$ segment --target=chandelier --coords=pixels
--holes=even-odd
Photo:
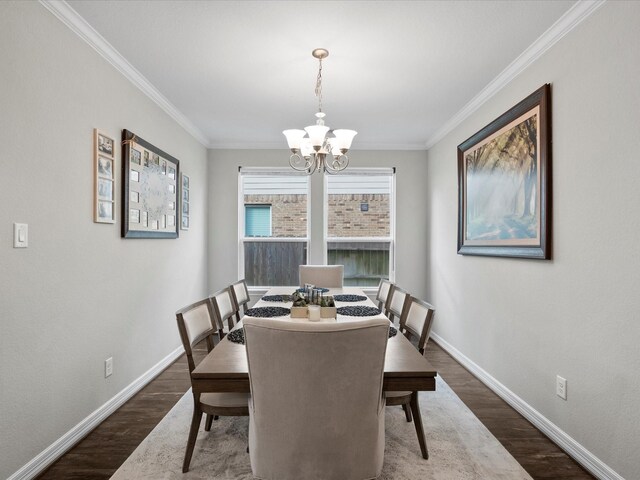
[[[293,152],[289,160],[290,165],[293,169],[304,172],[310,175],[316,171],[334,174],[343,170],[348,166],[349,160],[346,154],[357,132],[353,130],[342,129],[332,130],[324,124],[325,114],[322,110],[322,60],[328,56],[329,52],[322,48],[312,50],[312,57],[319,59],[319,66],[315,90],[315,94],[318,99],[318,111],[315,115],[317,119],[315,125],[307,126],[304,130],[292,129],[283,131],[288,143],[289,148]]]

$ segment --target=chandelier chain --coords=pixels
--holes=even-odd
[[[316,84],[315,90],[315,94],[318,99],[318,111],[322,113],[322,58],[319,58],[319,67]]]

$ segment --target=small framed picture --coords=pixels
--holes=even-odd
[[[138,203],[139,201],[139,192],[131,191],[130,192],[130,202]]]
[[[167,162],[164,160],[162,160],[161,163],[161,173],[164,175],[168,174],[167,173]]]
[[[166,222],[167,226],[174,226],[175,224],[175,216],[171,215],[166,215]]]
[[[140,223],[143,225],[141,226],[147,227],[148,225],[148,212],[146,211],[142,211],[141,214]]]
[[[176,191],[176,186],[172,184],[169,184],[168,187],[168,191],[171,193],[175,193]]]
[[[97,214],[98,218],[104,223],[113,223],[112,221],[114,214],[113,202],[109,201],[99,201],[98,203]]]
[[[95,223],[115,223],[115,168],[114,164],[115,160],[115,142],[112,138],[96,128],[93,132],[94,146],[93,152],[94,174],[94,184],[93,219]]]
[[[99,155],[98,160],[98,175],[104,177],[109,178],[113,178],[113,160]]]
[[[140,210],[136,209],[130,209],[129,212],[129,221],[132,223],[140,223]]]
[[[167,176],[168,174],[169,178],[175,180],[176,173],[175,168],[169,166]]]
[[[144,150],[144,166],[147,167],[149,166],[150,154],[148,150]]]
[[[101,154],[107,156],[111,158],[115,158],[115,143],[114,139],[106,135],[99,130],[94,128],[94,135],[96,150]]]
[[[175,210],[175,202],[169,202],[168,207],[171,210]]]
[[[131,170],[130,173],[130,181],[134,182],[138,182],[140,181],[139,172],[135,170]]]
[[[107,200],[112,201],[114,197],[113,192],[113,181],[109,179],[98,178],[98,196],[100,200]]]
[[[181,174],[181,179],[180,184],[181,188],[180,203],[180,211],[181,215],[180,228],[183,230],[188,230],[190,225],[190,213],[189,200],[190,196],[189,191],[189,178],[186,174]]]
[[[160,158],[158,154],[152,154],[151,164],[159,165],[160,161]]]
[[[140,151],[133,148],[131,150],[131,163],[139,165],[141,165],[141,155],[142,155]]]

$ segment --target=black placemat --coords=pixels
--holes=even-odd
[[[245,345],[244,330],[240,328],[230,332],[226,337],[230,341],[237,344]],[[396,336],[398,331],[395,327],[391,326],[389,328],[389,338]]]
[[[283,295],[266,295],[261,298],[263,301],[276,302],[289,302],[293,301],[292,296],[287,294]]]
[[[350,294],[338,294],[333,296],[335,301],[346,302],[358,302],[367,300],[368,297],[360,295]]]
[[[246,315],[248,316],[266,318],[273,317],[277,317],[289,315],[291,311],[289,308],[279,307],[260,307],[252,308],[246,311]]]
[[[352,316],[360,316],[358,317],[367,316],[375,316],[380,314],[381,310],[377,308],[368,306],[362,306],[359,305],[355,306],[349,306],[341,307],[337,308],[337,313],[341,315]]]
[[[237,329],[232,331],[225,337],[231,342],[244,345],[245,341],[244,336],[244,332],[243,328],[239,328]]]
[[[325,293],[329,291],[329,288],[319,287],[314,287],[315,290],[319,290],[323,293]],[[301,287],[302,288],[297,289],[297,291],[302,293],[303,291],[304,293],[305,289]]]

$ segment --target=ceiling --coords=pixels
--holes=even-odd
[[[327,48],[331,54],[323,63],[323,107],[328,127],[358,130],[352,149],[424,149],[455,116],[574,5],[574,1],[275,1],[118,1],[68,0],[68,4],[158,90],[186,120],[198,137],[211,148],[287,148],[281,130],[314,124],[317,103],[314,92],[318,63],[310,54],[315,47]]]

